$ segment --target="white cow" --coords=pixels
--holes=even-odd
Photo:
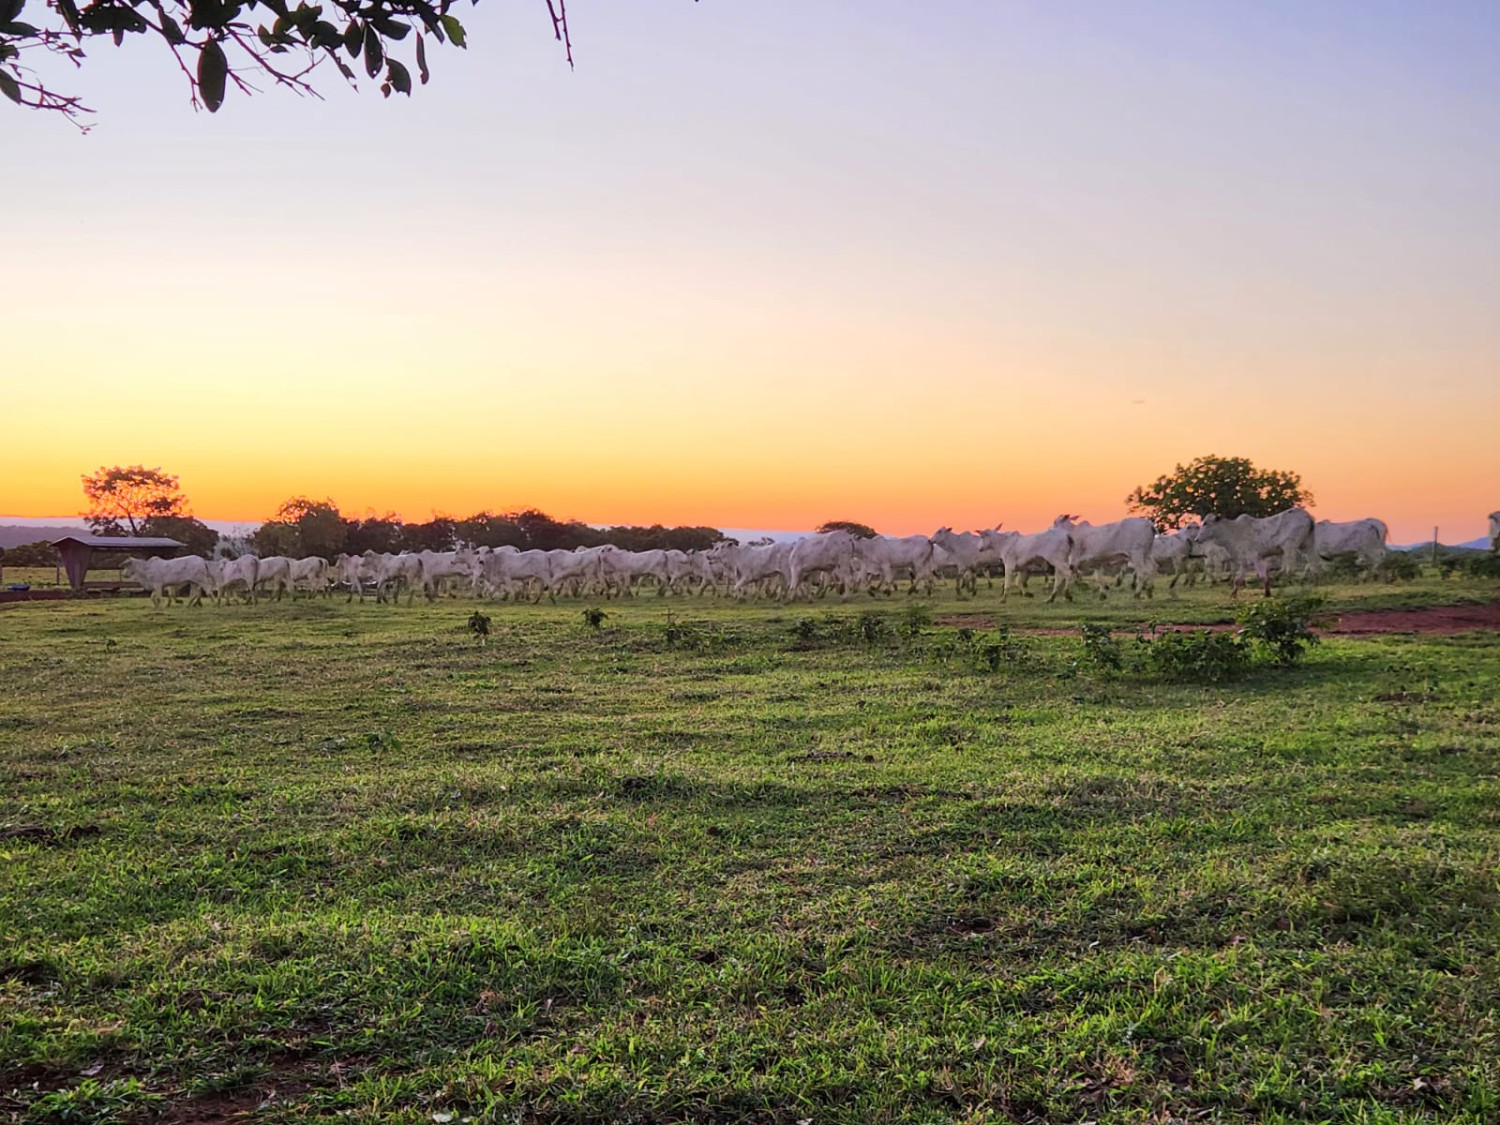
[[[1002,599],[1007,598],[1013,583],[1019,584],[1025,571],[1038,564],[1046,564],[1054,570],[1054,584],[1047,600],[1052,601],[1061,593],[1065,593],[1071,582],[1070,557],[1072,546],[1071,536],[1066,528],[1054,526],[1042,532],[1027,534],[997,530],[981,532],[981,536],[993,552],[998,555],[1004,567],[1005,577],[1002,586]]]
[[[789,586],[791,542],[771,542],[744,546],[726,543],[716,544],[708,553],[711,565],[732,596],[739,598],[746,596],[752,586],[759,586],[764,589],[785,589]]]
[[[362,581],[372,582],[376,588],[378,601],[395,605],[403,588],[408,596],[408,606],[412,604],[417,590],[422,584],[422,563],[419,555],[407,552],[392,554],[367,551],[364,556],[366,561],[362,570]]]
[[[669,588],[675,591],[685,591],[701,595],[713,581],[713,575],[704,552],[695,550],[686,552],[675,549],[670,549],[665,552]]]
[[[359,555],[340,554],[334,564],[335,584],[346,587],[348,591],[346,602],[352,600],[356,593],[363,602],[368,587],[375,588],[377,602],[387,601],[387,590],[399,584],[402,573],[399,559],[413,556],[401,556],[367,550]]]
[[[1071,541],[1069,556],[1070,583],[1074,574],[1086,569],[1128,564],[1133,572],[1133,588],[1135,596],[1152,593],[1156,565],[1153,558],[1153,547],[1156,536],[1154,526],[1148,518],[1132,517],[1096,526],[1067,515],[1059,517],[1053,527],[1067,530]]]
[[[294,591],[301,589],[314,594],[326,592],[329,582],[330,567],[326,559],[318,556],[311,556],[307,558],[291,560],[288,577],[290,587]]]
[[[875,580],[875,589],[888,595],[894,593],[897,575],[909,575],[908,593],[914,593],[920,584],[930,596],[934,580],[933,542],[925,536],[915,535],[906,537],[877,536],[872,538],[858,538],[854,540],[854,554]]]
[[[977,595],[977,576],[981,568],[992,562],[999,562],[998,558],[993,559],[982,535],[972,532],[956,533],[949,527],[945,526],[936,530],[931,537],[934,548],[934,568],[945,565],[952,565],[956,570],[955,587],[956,593],[961,597],[966,588],[973,594]]]
[[[257,587],[269,587],[269,591],[279,602],[283,593],[292,588],[291,577],[291,567],[294,560],[283,556],[270,556],[259,559],[257,570]]]
[[[1187,574],[1188,553],[1189,545],[1186,539],[1178,532],[1155,535],[1152,546],[1152,557],[1159,573],[1167,574],[1172,576],[1169,586],[1174,588],[1179,578]]]
[[[851,568],[856,548],[856,539],[850,532],[838,530],[800,538],[791,545],[787,577],[787,599],[795,599],[802,591],[802,582],[807,575],[817,573],[829,575],[843,594],[848,594],[853,576]]]
[[[601,563],[601,570],[607,577],[607,584],[612,592],[629,596],[645,578],[650,578],[658,594],[665,594],[669,581],[669,567],[666,551],[661,549],[634,551],[611,546],[605,550]]]
[[[534,549],[522,550],[508,545],[492,550],[481,549],[479,553],[483,584],[491,596],[518,598],[528,596],[533,601],[538,601],[552,589],[552,563],[547,551]]]
[[[1194,585],[1200,577],[1211,577],[1228,565],[1228,554],[1216,545],[1205,546],[1203,556],[1193,554],[1190,536],[1195,534],[1199,525],[1193,524],[1186,528],[1167,534],[1157,535],[1153,541],[1152,554],[1158,573],[1170,575],[1169,588],[1174,588],[1180,582],[1188,586]]]
[[[1314,526],[1314,557],[1318,562],[1330,560],[1339,554],[1353,554],[1360,565],[1371,571],[1379,567],[1386,554],[1387,526],[1383,521],[1373,518],[1342,522],[1320,520]]]
[[[258,569],[259,559],[254,554],[245,554],[236,558],[211,560],[208,568],[214,583],[214,598],[219,601],[228,592],[239,588],[244,599],[254,604],[257,600],[255,588],[258,580]]]
[[[1300,507],[1295,507],[1265,518],[1242,515],[1230,521],[1210,514],[1191,536],[1193,555],[1203,555],[1207,547],[1216,545],[1228,552],[1234,571],[1233,595],[1237,596],[1247,574],[1253,569],[1262,582],[1265,596],[1270,596],[1270,564],[1279,559],[1282,572],[1288,575],[1294,574],[1300,561],[1312,562],[1314,555],[1314,522],[1310,514]]]
[[[547,551],[549,566],[548,594],[553,598],[559,593],[581,596],[601,587],[603,560],[597,549],[568,550],[559,548]]]
[[[123,580],[133,582],[150,591],[153,606],[160,608],[164,593],[170,603],[175,587],[186,586],[189,591],[188,605],[199,605],[205,593],[214,591],[214,582],[206,560],[197,555],[171,559],[155,558],[126,558],[119,571]]]
[[[436,599],[445,580],[453,579],[474,582],[480,569],[479,557],[473,549],[465,547],[453,551],[439,552],[425,550],[417,553],[418,579],[428,602]]]
[[[342,553],[338,555],[333,565],[334,581],[336,585],[344,587],[348,590],[346,602],[351,601],[356,594],[364,601],[366,585],[376,583],[375,569],[372,564],[373,552],[367,552],[361,555]]]

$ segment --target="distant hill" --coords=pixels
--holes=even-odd
[[[8,549],[13,547],[40,541],[54,541],[63,537],[87,531],[87,528],[80,524],[69,526],[60,525],[47,526],[0,525],[0,549]]]
[[[1480,538],[1456,544],[1439,544],[1439,550],[1488,550],[1490,545],[1488,538]],[[1413,551],[1430,550],[1432,543],[1428,542],[1403,545],[1390,545],[1390,549],[1401,551]]]

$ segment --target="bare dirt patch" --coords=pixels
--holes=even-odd
[[[1340,615],[1334,624],[1322,631],[1337,635],[1373,635],[1395,633],[1450,634],[1475,630],[1500,630],[1500,601],[1483,604],[1441,606],[1409,610],[1380,610],[1351,612]]]
[[[1444,635],[1476,630],[1500,630],[1500,601],[1490,603],[1437,606],[1418,609],[1352,611],[1330,617],[1328,623],[1318,625],[1318,632],[1330,635],[1354,636],[1405,633]],[[982,614],[957,614],[934,618],[934,624],[990,631],[998,626],[995,618]],[[1220,631],[1238,628],[1234,623],[1173,623],[1156,621],[1154,625],[1157,632],[1167,629]],[[1018,632],[1043,635],[1075,635],[1078,628],[1021,627]],[[1137,629],[1145,632],[1150,626],[1121,624],[1112,627],[1115,632],[1125,634]]]

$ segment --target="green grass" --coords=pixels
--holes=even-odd
[[[31,827],[0,841],[0,1120],[121,1121],[223,1106],[273,1120],[606,1122],[1289,1121],[1495,1121],[1500,1114],[1500,641],[1492,634],[1328,640],[1297,666],[1206,689],[1079,671],[1077,635],[1023,634],[993,673],[967,655],[952,625],[908,630],[905,600],[785,607],[637,598],[590,630],[578,604],[486,607],[492,632],[482,647],[466,629],[473,602],[391,607],[316,601],[154,612],[140,599],[0,609],[0,828]],[[963,612],[1023,628],[1230,618],[1223,589],[1150,602],[1000,603],[982,587],[978,602],[934,602],[937,619]],[[1334,607],[1488,598],[1489,586],[1435,582],[1332,590]],[[888,619],[874,644],[826,625],[873,609]]]

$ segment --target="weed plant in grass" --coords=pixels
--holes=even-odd
[[[0,1109],[15,1121],[189,1120],[198,1109],[246,1109],[262,1120],[479,1121],[1495,1121],[1500,1114],[1496,1000],[1500,977],[1500,645],[1493,634],[1327,640],[1295,665],[1212,686],[1146,681],[1081,664],[1081,623],[1133,628],[1164,606],[1001,604],[981,586],[979,599],[785,607],[646,600],[615,603],[596,629],[576,607],[486,606],[488,644],[475,644],[468,601],[403,607],[315,602],[154,612],[144,601],[38,605],[0,613]],[[1178,621],[1229,620],[1235,611],[1222,590],[1183,596]],[[998,636],[1024,659],[964,657]],[[1333,589],[1333,611],[1389,590]],[[1480,598],[1486,590],[1454,579],[1443,595]]]

